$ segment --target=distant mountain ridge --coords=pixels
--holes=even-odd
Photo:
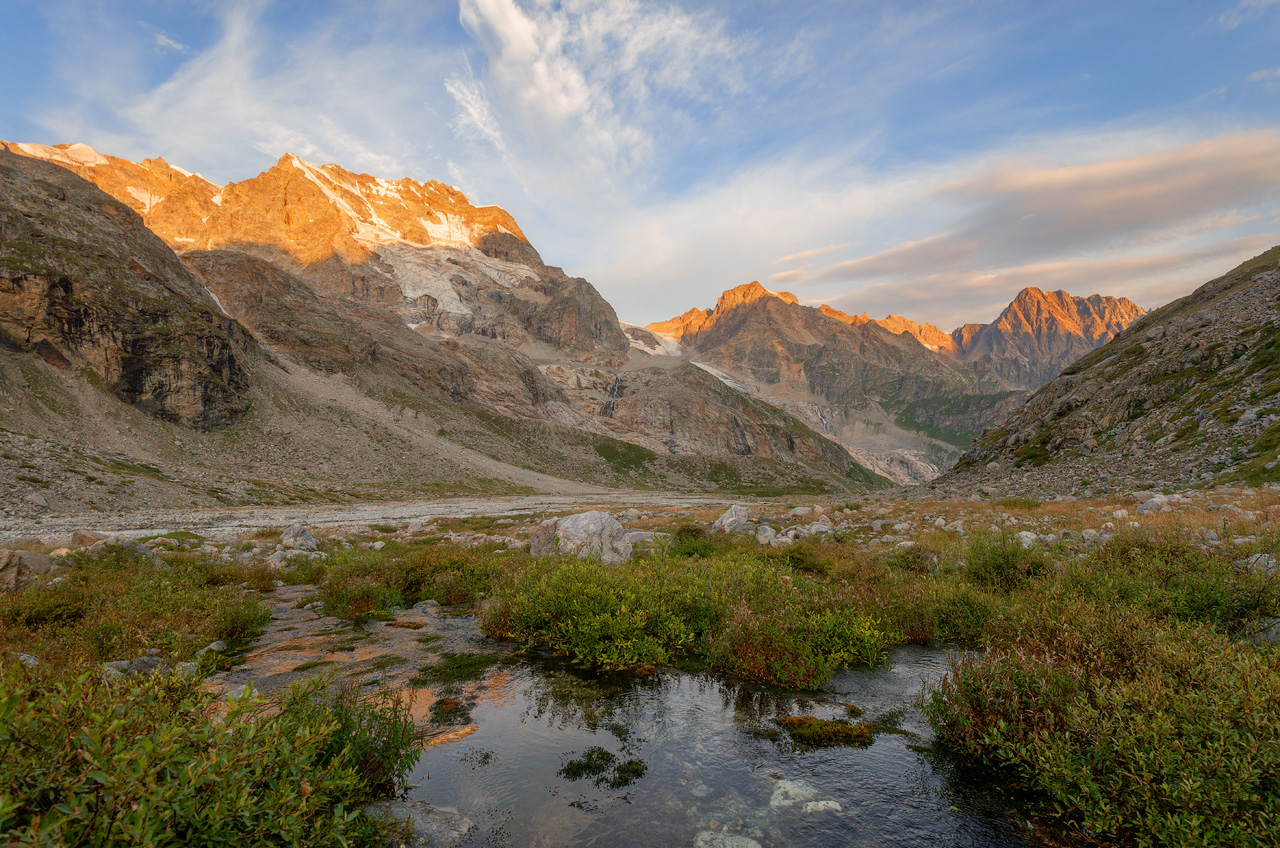
[[[1029,286],[1021,290],[996,320],[989,324],[965,324],[948,334],[931,323],[918,323],[903,316],[891,314],[884,319],[873,319],[866,313],[852,316],[826,304],[817,307],[824,316],[855,327],[875,324],[895,334],[909,334],[928,349],[957,360],[985,362],[1015,390],[1033,390],[1051,379],[1070,363],[1088,353],[1146,314],[1146,310],[1126,298],[1098,295],[1079,297],[1063,291],[1044,292]],[[677,318],[648,325],[646,329],[677,339],[706,329],[731,309],[769,295],[790,303],[798,303],[794,294],[772,292],[755,282],[726,291],[715,309],[692,309]]]
[[[942,490],[963,492],[983,488],[1047,497],[1063,494],[1086,496],[1124,490],[1232,482],[1256,484],[1280,480],[1280,412],[1274,402],[1280,391],[1280,251],[1276,246],[1180,299],[1150,313],[1071,366],[1039,390],[1002,425],[984,434],[938,485]]]
[[[1085,298],[1027,287],[990,325],[965,324],[948,335],[936,326],[895,315],[877,321],[865,313],[854,317],[828,305],[804,308],[790,292],[774,292],[754,281],[722,293],[714,309],[694,308],[672,320],[648,324],[649,340],[637,330],[627,330],[633,344],[655,351],[677,345],[680,353],[741,382],[743,389],[785,408],[844,445],[873,469],[903,483],[924,482],[955,460],[977,434],[997,423],[1036,387],[1146,313],[1127,299],[1096,296]]]

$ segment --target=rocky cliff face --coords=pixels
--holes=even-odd
[[[1127,299],[1103,296],[1077,297],[1062,291],[1043,292],[1035,288],[1025,288],[992,324],[981,326],[967,325],[951,333],[955,355],[967,361],[983,362],[1004,378],[1011,388],[1033,390],[1054,377],[1070,364],[1109,340],[1143,316],[1146,311]]]
[[[243,392],[248,385],[244,348],[253,342],[237,323],[221,313],[181,263],[132,210],[57,165],[0,151],[0,342],[11,349],[33,351],[58,369],[89,369],[113,395],[160,418],[196,429],[215,429],[236,422],[248,408]]]
[[[1001,427],[984,435],[941,484],[953,488],[1000,484],[1001,488],[1049,494],[1232,479],[1254,482],[1279,478],[1280,418],[1271,401],[1280,391],[1280,266],[1280,246],[1265,253],[1187,296],[1147,315],[1043,387]]]

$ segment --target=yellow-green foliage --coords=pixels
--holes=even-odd
[[[319,683],[293,689],[271,704],[250,695],[220,712],[214,697],[202,691],[197,680],[175,676],[138,677],[109,684],[93,673],[58,679],[5,662],[0,671],[0,831],[20,845],[148,846],[291,845],[330,846],[383,843],[385,827],[364,818],[357,805],[402,779],[417,757],[403,715],[382,705],[336,704],[322,697]]]
[[[43,662],[67,667],[82,662],[131,659],[154,647],[170,662],[194,659],[194,653],[215,639],[234,641],[253,636],[270,617],[269,611],[257,598],[246,596],[233,585],[252,578],[242,567],[227,566],[195,555],[176,556],[171,567],[157,566],[123,549],[110,549],[108,553],[83,554],[71,559],[61,583],[0,596],[0,645],[37,656]]]
[[[817,686],[841,665],[880,663],[891,638],[873,617],[839,606],[824,584],[762,557],[730,554],[708,559],[655,559],[634,562],[622,569],[575,561],[542,561],[496,579],[493,590],[499,602],[487,612],[483,626],[490,635],[539,643],[590,665],[615,668],[662,664],[686,657],[700,658],[713,667],[748,679],[806,688]]]

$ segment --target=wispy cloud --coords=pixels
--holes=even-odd
[[[171,38],[162,32],[159,32],[155,34],[154,42],[156,46],[166,50],[174,51],[183,53],[190,52],[190,48],[186,45],[179,42]]]
[[[810,260],[850,246],[852,242],[841,242],[810,249],[787,255],[775,260],[775,264],[787,264],[806,263]]]
[[[1242,0],[1236,6],[1218,16],[1217,22],[1223,29],[1232,30],[1247,22],[1255,20],[1265,14],[1269,7],[1280,5],[1280,0]]]

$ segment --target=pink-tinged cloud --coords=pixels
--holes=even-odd
[[[1280,197],[1280,132],[1257,132],[1202,141],[1153,154],[1070,167],[1040,167],[1026,161],[1012,161],[940,187],[933,194],[939,201],[957,203],[965,210],[945,233],[905,243],[872,255],[835,264],[814,273],[810,280],[872,281],[882,279],[911,279],[932,275],[1047,262],[1087,252],[1098,252],[1166,239],[1180,229],[1212,227],[1212,222]]]

